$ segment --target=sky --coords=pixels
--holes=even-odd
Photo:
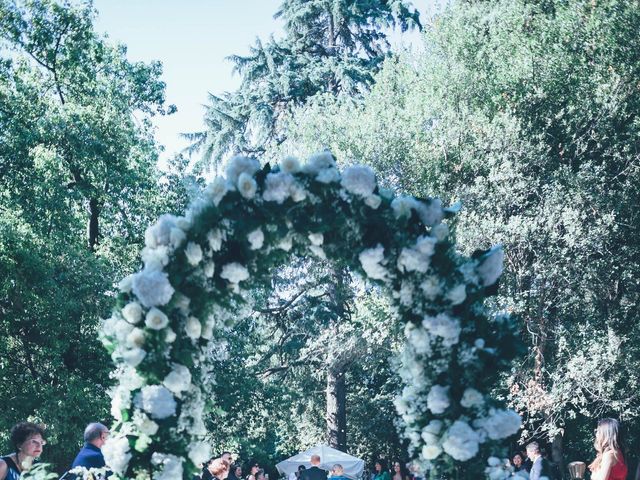
[[[187,142],[180,138],[180,133],[203,130],[203,106],[207,101],[208,93],[218,94],[236,89],[240,79],[232,73],[232,64],[224,59],[233,54],[246,54],[256,38],[267,39],[270,35],[281,36],[282,23],[272,17],[283,0],[93,0],[98,13],[96,31],[107,34],[111,41],[125,44],[128,48],[128,58],[133,61],[145,61],[160,60],[163,65],[163,79],[166,84],[166,105],[173,104],[177,105],[177,112],[170,116],[155,116],[156,140],[166,148],[161,156],[161,163],[186,146]],[[433,13],[437,0],[414,0],[413,3],[423,16]],[[394,35],[394,45],[419,44],[419,34]]]

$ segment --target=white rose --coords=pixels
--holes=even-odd
[[[199,320],[195,317],[192,316],[187,319],[185,326],[185,331],[188,337],[196,341],[200,337],[202,330],[202,326]]]
[[[193,266],[197,266],[201,262],[203,258],[203,252],[201,246],[193,242],[189,242],[186,247],[184,251],[186,257],[189,264]]]
[[[250,277],[248,270],[242,265],[236,262],[224,265],[221,272],[220,277],[227,280],[232,283],[237,284],[242,281],[249,279]]]
[[[129,333],[127,337],[126,342],[129,347],[140,347],[145,343],[145,338],[144,331],[141,329],[136,327]]]
[[[155,330],[159,330],[166,327],[169,323],[169,319],[163,312],[156,308],[151,308],[147,313],[145,319],[145,325],[149,328]]]
[[[151,463],[160,469],[154,471],[152,478],[152,480],[177,480],[183,478],[183,459],[171,454],[165,454],[158,452],[153,452],[151,459]]]
[[[309,233],[308,237],[312,245],[319,246],[323,244],[324,238],[323,233]]]
[[[273,201],[279,204],[281,204],[289,197],[294,186],[295,180],[291,174],[283,172],[279,172],[267,174],[265,181],[265,186],[263,194],[263,199],[266,201]]]
[[[316,175],[315,180],[321,183],[326,184],[337,182],[340,180],[340,175],[339,171],[335,168],[330,168],[328,169],[322,170]]]
[[[435,444],[425,445],[422,449],[422,457],[426,460],[434,460],[442,453],[442,449],[439,445]]]
[[[144,247],[141,253],[141,257],[144,264],[144,268],[148,270],[162,270],[169,262],[169,248],[166,246],[159,246],[155,248]]]
[[[156,434],[160,426],[143,413],[138,411],[134,414],[133,421],[136,426],[137,426],[139,431],[145,435],[152,436]]]
[[[491,440],[496,440],[503,439],[515,434],[520,430],[522,423],[521,417],[514,410],[500,410],[492,409],[487,417],[479,419],[474,422],[474,426],[483,430]]]
[[[173,393],[178,394],[189,389],[192,377],[190,371],[186,366],[178,364],[173,364],[171,372],[167,375],[163,381],[163,385]]]
[[[172,343],[176,340],[177,336],[175,332],[170,328],[167,328],[165,331],[165,341],[170,344],[171,343]]]
[[[391,203],[391,207],[397,219],[404,217],[410,217],[413,209],[417,203],[416,198],[405,196],[399,196],[394,199]]]
[[[158,218],[155,224],[149,227],[145,231],[145,245],[150,248],[155,248],[161,246],[168,246],[170,243],[170,231],[177,226],[176,222],[177,218],[175,216],[168,214],[164,214]]]
[[[144,270],[134,275],[132,286],[132,291],[145,307],[152,307],[164,305],[168,303],[173,295],[174,290],[169,281],[168,276],[165,272]]]
[[[204,275],[208,278],[212,278],[214,274],[215,270],[215,266],[214,262],[210,261],[204,265],[203,270]]]
[[[429,276],[419,285],[425,297],[430,300],[434,300],[442,291],[439,279],[435,276]]]
[[[435,237],[438,242],[442,242],[443,241],[448,237],[449,233],[449,227],[444,223],[439,223],[432,229],[431,234]]]
[[[286,251],[290,251],[293,245],[293,239],[291,235],[287,235],[278,243],[277,247],[282,250]]]
[[[188,455],[190,459],[194,465],[199,465],[205,462],[211,458],[211,447],[207,444],[203,442],[194,442],[189,447],[189,451]]]
[[[433,385],[430,390],[427,396],[427,406],[430,411],[434,414],[443,414],[450,405],[449,394],[448,396],[449,387],[445,387],[438,385]]]
[[[170,236],[170,246],[175,249],[182,245],[186,239],[186,233],[181,229],[177,227],[171,229]]]
[[[215,206],[218,206],[220,202],[224,197],[228,191],[232,189],[232,185],[228,181],[221,177],[216,177],[214,181],[207,185],[204,191],[207,196],[212,200]]]
[[[123,475],[127,469],[131,456],[129,444],[128,440],[126,436],[110,436],[101,449],[106,465],[115,473]]]
[[[487,286],[493,285],[498,279],[502,273],[503,269],[504,256],[504,252],[501,246],[497,246],[488,251],[480,261],[479,265],[476,269],[477,273],[482,281],[482,285]]]
[[[254,198],[257,191],[257,184],[255,180],[252,176],[245,172],[239,175],[238,184],[238,190],[241,195],[246,199],[250,199]]]
[[[283,172],[290,173],[297,173],[300,169],[300,163],[298,159],[293,156],[286,156],[281,162],[280,167]]]
[[[444,217],[444,212],[440,198],[433,198],[426,202],[416,201],[413,208],[416,210],[421,221],[428,226],[432,226],[441,222]]]
[[[314,154],[310,156],[303,168],[304,172],[312,174],[316,174],[321,171],[335,167],[335,160],[333,156],[329,151],[325,150]]]
[[[257,250],[263,247],[265,237],[262,230],[259,226],[256,230],[254,230],[247,235],[247,239],[250,244],[250,248],[253,250]]]
[[[444,451],[455,460],[462,461],[467,461],[474,457],[479,452],[479,438],[476,432],[464,421],[458,420],[451,425],[445,435],[446,439],[442,444]]]
[[[231,158],[228,163],[226,169],[226,178],[232,185],[236,185],[242,173],[246,173],[247,175],[252,176],[260,169],[260,163],[256,159],[238,155]]]
[[[484,397],[483,397],[482,393],[475,389],[471,388],[467,388],[464,392],[460,403],[462,407],[467,408],[471,408],[483,405],[484,401]]]
[[[346,168],[342,175],[341,185],[349,192],[355,195],[365,198],[373,194],[373,192],[376,186],[375,174],[370,167],[361,165],[356,165]]]
[[[208,242],[211,249],[215,252],[220,251],[222,246],[222,242],[226,239],[226,235],[219,229],[215,229],[208,232],[207,237]]]
[[[134,274],[132,274],[127,276],[118,283],[118,288],[121,292],[125,293],[129,293],[132,289],[133,283]]]
[[[310,245],[308,248],[316,257],[322,260],[327,260],[326,254],[322,248],[322,247],[315,245]]]
[[[133,348],[122,353],[122,358],[128,365],[132,367],[136,367],[143,361],[146,356],[146,351],[140,348]]]
[[[135,402],[137,406],[147,412],[152,418],[159,419],[164,419],[169,417],[175,415],[177,404],[171,392],[166,387],[158,385],[150,385],[142,388],[140,392],[136,396]]]
[[[466,285],[460,284],[448,291],[447,295],[447,299],[451,302],[452,305],[456,305],[460,304],[464,302],[466,298]]]
[[[378,195],[373,194],[368,196],[365,199],[365,204],[371,208],[375,210],[379,208],[380,205],[382,200],[380,196]]]
[[[122,315],[125,320],[131,324],[136,324],[141,321],[142,315],[142,309],[139,303],[134,301],[129,303],[123,307],[122,311]]]
[[[384,261],[384,248],[381,244],[376,247],[364,250],[359,255],[359,260],[365,272],[369,278],[374,279],[384,280],[388,277],[388,272],[382,264]]]
[[[450,317],[445,313],[439,313],[436,317],[426,316],[423,319],[422,324],[425,329],[435,336],[441,337],[443,346],[450,347],[458,343],[461,330],[460,322],[456,319]]]

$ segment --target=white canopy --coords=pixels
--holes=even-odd
[[[311,448],[279,463],[276,466],[279,472],[287,476],[296,471],[299,466],[303,465],[307,468],[311,467],[310,459],[312,455],[316,454],[320,456],[321,462],[319,467],[325,470],[330,471],[335,464],[339,464],[343,466],[345,476],[354,479],[360,478],[364,469],[364,461],[360,459],[325,445],[320,445]]]

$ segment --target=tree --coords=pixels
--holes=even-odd
[[[640,24],[640,9],[636,3],[609,1],[493,1],[457,3],[443,13],[426,36],[426,52],[419,60],[389,59],[364,101],[319,96],[292,116],[286,141],[269,155],[303,154],[327,146],[341,158],[367,158],[388,182],[417,195],[439,195],[447,201],[462,200],[464,208],[457,230],[460,245],[504,243],[506,255],[506,271],[496,308],[506,309],[522,318],[531,352],[501,389],[526,416],[525,439],[542,434],[553,440],[553,459],[560,464],[563,459],[562,441],[568,444],[565,450],[585,460],[592,455],[589,449],[594,417],[617,415],[632,433],[638,431],[638,400],[637,391],[639,291],[636,280],[640,267],[637,242],[640,158],[637,154],[638,101],[636,80],[640,63],[635,32]]]
[[[160,63],[128,62],[125,47],[109,45],[92,30],[95,13],[90,2],[58,2],[50,0],[16,1],[0,0],[0,254],[0,375],[3,385],[0,397],[5,413],[0,424],[0,440],[6,441],[11,425],[26,418],[45,422],[50,444],[45,450],[45,460],[53,462],[59,471],[68,468],[82,439],[82,431],[88,422],[108,419],[109,358],[97,341],[97,323],[111,310],[113,281],[134,268],[144,229],[159,209],[165,211],[186,203],[187,191],[182,185],[183,171],[179,165],[163,179],[156,167],[157,149],[152,136],[150,115],[169,113],[173,107],[165,108]]]
[[[264,43],[258,39],[247,57],[235,55],[230,58],[242,79],[240,89],[219,96],[210,95],[205,115],[206,131],[186,135],[193,143],[189,151],[204,151],[203,160],[198,163],[200,170],[211,164],[218,165],[225,155],[241,153],[260,157],[269,145],[282,143],[287,135],[282,127],[292,108],[302,105],[309,99],[320,93],[358,95],[370,88],[375,73],[389,54],[389,45],[385,30],[399,26],[403,31],[420,25],[418,12],[406,1],[356,0],[333,2],[325,0],[284,0],[275,17],[284,20],[284,38],[277,40],[273,37]]]

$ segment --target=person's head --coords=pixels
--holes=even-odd
[[[401,473],[402,469],[401,463],[399,462],[394,462],[393,467],[393,471],[396,473]]]
[[[11,442],[18,453],[24,457],[26,456],[36,458],[42,454],[43,448],[46,443],[44,436],[44,429],[39,425],[29,422],[20,422],[11,429],[10,438]]]
[[[221,457],[219,457],[229,463],[230,466],[233,461],[232,457],[232,453],[227,451],[224,451],[221,455]]]
[[[619,422],[612,418],[606,418],[600,420],[595,431],[595,439],[594,446],[599,455],[601,455],[605,452],[611,450],[617,457],[617,454],[620,450],[619,427]]]
[[[541,455],[540,450],[539,444],[535,441],[530,443],[526,446],[526,452],[528,457],[532,460],[534,460]]]
[[[104,445],[109,435],[109,431],[107,427],[100,423],[95,422],[89,424],[85,429],[83,438],[85,443],[88,443],[100,448]]]
[[[299,465],[298,468],[298,472],[301,473],[302,471],[306,470],[306,469],[305,465]]]
[[[240,465],[235,465],[234,470],[233,468],[234,473],[237,478],[241,478],[242,474],[242,469]]]
[[[229,466],[230,466],[229,462],[221,458],[217,458],[210,462],[207,468],[211,475],[219,479],[219,480],[223,480],[227,478],[229,471]]]
[[[258,480],[265,480],[265,472],[263,469],[259,469],[256,473],[255,475],[255,479]]]
[[[252,465],[250,469],[250,474],[254,476],[255,476],[260,469],[259,464],[256,463]]]
[[[514,466],[519,467],[522,465],[523,461],[522,455],[518,453],[514,455],[512,459],[512,462]]]
[[[340,464],[334,464],[332,468],[332,474],[335,476],[343,476],[344,472],[344,469],[342,465]]]
[[[386,462],[382,459],[380,459],[376,461],[375,466],[375,471],[377,472],[381,472],[385,470],[386,468]]]
[[[321,462],[321,458],[319,455],[315,454],[312,454],[310,460],[311,465],[315,466],[319,466]]]

